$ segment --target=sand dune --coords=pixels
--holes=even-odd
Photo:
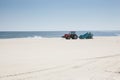
[[[120,80],[120,37],[95,37],[94,39],[86,40],[67,40],[60,38],[43,38],[39,39],[35,38],[13,39],[0,39],[0,80]]]

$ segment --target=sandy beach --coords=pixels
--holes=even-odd
[[[83,40],[79,39],[75,40],[66,40],[62,38],[28,38],[8,39],[0,39],[0,80],[120,80],[120,37],[116,36],[118,37],[96,37],[93,39],[85,39]]]

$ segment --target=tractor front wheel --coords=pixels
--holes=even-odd
[[[66,39],[70,39],[70,37],[66,37]]]

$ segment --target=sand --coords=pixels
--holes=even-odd
[[[60,38],[44,38],[38,39],[40,38],[30,38],[10,39],[0,39],[0,80],[120,80],[120,37],[95,37],[94,39],[82,40],[79,39],[75,40],[67,40]]]

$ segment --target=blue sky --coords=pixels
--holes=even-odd
[[[120,30],[120,0],[0,0],[0,31],[23,31],[30,31],[46,31],[53,30],[51,31],[70,30]]]

